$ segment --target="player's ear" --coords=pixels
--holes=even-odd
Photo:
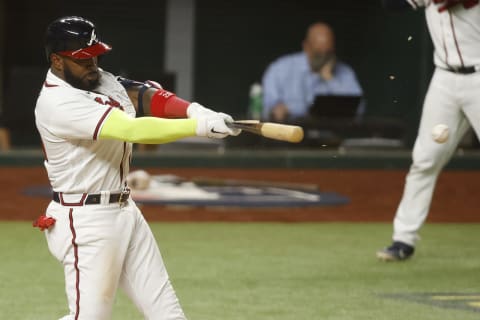
[[[50,55],[51,67],[59,71],[63,71],[63,63],[64,63],[62,58],[58,55],[54,53],[53,53]]]

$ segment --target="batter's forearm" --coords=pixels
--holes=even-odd
[[[109,115],[104,121],[99,134],[99,139],[113,139],[135,143],[150,144],[160,144],[175,141],[187,137],[196,136],[197,119],[164,119],[149,117],[131,118],[123,112],[116,109],[112,109]]]
[[[228,114],[216,112],[195,102],[190,102],[178,97],[173,93],[163,89],[159,84],[150,80],[144,83],[134,81],[120,78],[120,81],[125,88],[137,111],[137,117],[150,116],[161,118],[186,118],[199,120],[202,119],[202,123],[208,122],[206,117],[215,117],[223,119],[218,125],[222,127],[221,131],[207,133],[202,129],[197,130],[200,135],[216,138],[223,138],[226,133],[233,135],[237,135],[242,131],[238,129],[232,129],[225,126],[225,122],[233,122],[233,118]]]

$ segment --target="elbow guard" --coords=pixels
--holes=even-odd
[[[151,102],[150,108],[152,116],[164,118],[183,118],[187,117],[187,109],[190,104],[191,103],[178,97],[173,93],[166,90],[160,89],[153,95]]]

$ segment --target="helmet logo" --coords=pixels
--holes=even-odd
[[[87,43],[89,47],[90,46],[94,44],[96,41],[97,43],[97,37],[95,33],[95,29],[93,29],[91,35],[90,39]]]

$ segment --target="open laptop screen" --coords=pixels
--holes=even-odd
[[[309,109],[310,116],[317,118],[354,118],[356,115],[362,96],[348,96],[328,95],[316,96],[312,105]]]

